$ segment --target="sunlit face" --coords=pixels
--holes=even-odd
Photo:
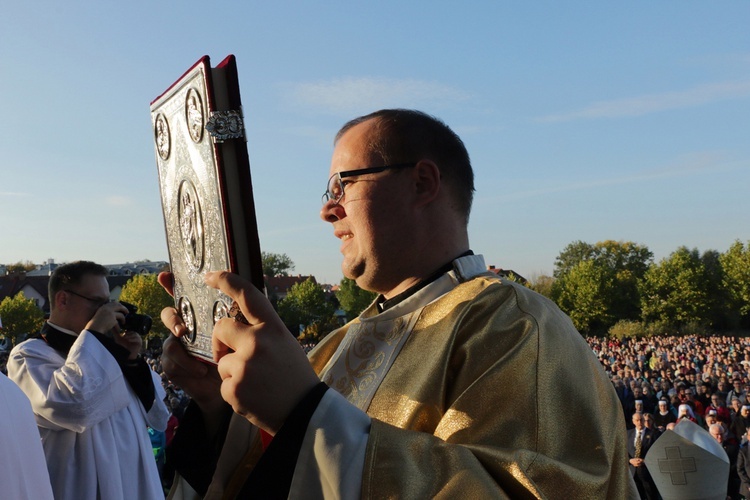
[[[69,286],[68,291],[62,292],[63,296],[59,300],[63,301],[51,315],[50,320],[59,326],[77,332],[81,332],[100,306],[109,301],[109,287],[105,276],[93,275],[89,274],[84,276],[78,284]]]
[[[410,216],[408,180],[413,169],[400,169],[345,178],[344,195],[337,205],[329,200],[321,210],[321,218],[333,224],[335,236],[341,240],[340,250],[343,256],[342,269],[344,276],[355,280],[360,287],[387,295],[408,277],[407,271],[410,267],[407,256],[414,253],[411,236],[415,232],[414,218]],[[329,176],[340,172],[385,165],[383,159],[366,148],[373,128],[374,120],[358,124],[349,130],[339,139],[334,150]],[[398,159],[398,161],[408,161],[413,159]]]
[[[636,429],[640,431],[643,428],[644,424],[644,420],[642,414],[638,413],[635,413],[632,418],[632,421]]]
[[[718,443],[722,443],[723,441],[723,433],[721,430],[720,426],[712,426],[709,431],[711,435]]]

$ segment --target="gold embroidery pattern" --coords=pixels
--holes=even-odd
[[[368,321],[352,325],[347,335],[349,339],[348,344],[324,376],[324,381],[362,410],[366,406],[385,375],[394,357],[396,349],[407,332],[411,315],[388,321]]]

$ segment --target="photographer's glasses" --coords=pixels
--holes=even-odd
[[[400,163],[397,164],[353,170],[339,172],[334,174],[329,178],[326,191],[322,196],[322,204],[325,205],[328,201],[332,201],[337,205],[345,194],[345,182],[342,180],[349,177],[382,172],[391,169],[398,169],[414,167],[417,163]]]
[[[97,299],[86,296],[69,289],[64,289],[63,291],[67,292],[84,299],[95,305],[97,309],[102,306],[110,302],[109,298],[105,300],[101,299]]]

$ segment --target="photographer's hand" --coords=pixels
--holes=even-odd
[[[128,360],[135,360],[138,356],[141,350],[143,342],[142,338],[138,333],[129,331],[122,331],[119,333],[114,335],[114,342],[127,349],[129,352]]]
[[[120,331],[120,324],[124,323],[126,314],[129,312],[123,305],[117,302],[110,302],[99,307],[92,318],[86,325],[86,329],[108,335],[112,334],[115,338]]]

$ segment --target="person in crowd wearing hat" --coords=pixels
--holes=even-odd
[[[737,464],[739,448],[737,444],[737,440],[732,436],[729,435],[725,427],[720,423],[715,423],[710,426],[708,430],[711,435],[722,447],[727,454],[730,463],[727,490],[727,497],[733,499],[739,499],[740,479],[738,472]]]
[[[678,413],[677,420],[678,422],[683,419],[687,419],[695,423],[698,423],[692,408],[689,404],[680,404],[678,408]]]
[[[644,459],[650,447],[657,439],[655,432],[644,425],[644,414],[637,412],[632,417],[633,428],[628,431],[628,438],[627,445],[629,457],[630,469],[633,476],[639,493],[642,499],[646,499],[650,500],[659,498],[656,486],[648,470],[645,465]]]
[[[654,426],[661,432],[665,432],[667,425],[671,422],[676,422],[676,416],[673,411],[670,410],[669,405],[669,401],[665,398],[659,399],[657,410],[653,414]]]
[[[748,427],[743,437],[744,439],[744,444],[740,447],[737,458],[736,470],[741,481],[740,490],[740,494],[741,498],[750,498],[750,427]],[[743,406],[743,412],[745,407],[747,406]]]

